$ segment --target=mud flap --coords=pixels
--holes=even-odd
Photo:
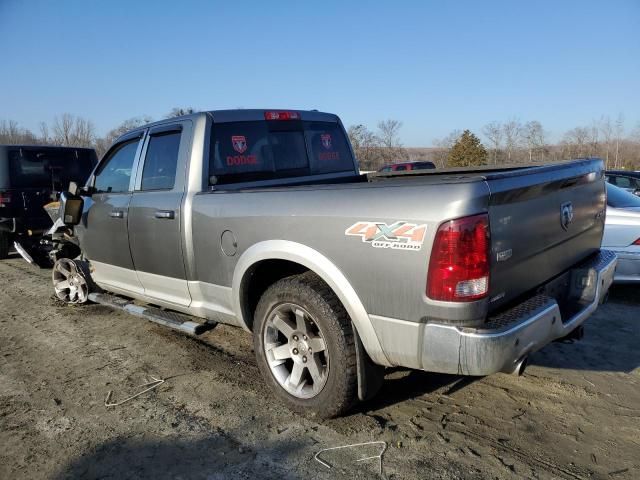
[[[384,373],[385,367],[373,363],[366,351],[358,334],[357,330],[353,326],[353,330],[355,339],[357,367],[358,389],[358,397],[360,401],[365,401],[371,399],[379,392],[384,382]]]

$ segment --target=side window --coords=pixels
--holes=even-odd
[[[136,151],[139,143],[139,139],[135,139],[127,142],[124,142],[116,147],[104,161],[96,174],[95,183],[95,187],[98,193],[117,193],[128,192]]]
[[[141,184],[141,190],[150,190],[173,189],[175,182],[176,172],[181,135],[181,131],[172,131],[164,133],[150,136],[145,158]]]
[[[395,171],[405,171],[407,170],[407,166],[405,165],[398,165],[395,169]]]
[[[632,188],[632,184],[631,180],[627,177],[616,177],[616,184],[618,187],[625,188]]]

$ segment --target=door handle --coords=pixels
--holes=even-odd
[[[122,211],[114,210],[109,213],[109,216],[112,218],[124,218],[124,212]]]
[[[175,212],[171,210],[158,210],[154,213],[155,218],[162,219],[174,219],[175,217]]]

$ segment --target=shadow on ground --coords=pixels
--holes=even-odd
[[[529,363],[551,368],[581,370],[621,372],[630,373],[640,367],[640,349],[638,345],[640,341],[640,286],[630,285],[616,285],[611,288],[608,302],[600,307],[584,324],[585,336],[581,341],[557,342],[550,345],[532,355]]]
[[[59,479],[97,479],[168,478],[175,479],[182,478],[215,480],[231,478],[292,478],[276,463],[280,460],[298,453],[294,445],[270,448],[266,445],[259,454],[249,449],[240,447],[238,443],[221,433],[191,439],[182,435],[156,438],[150,441],[145,439],[118,438],[98,446],[94,451],[75,460],[54,478]]]

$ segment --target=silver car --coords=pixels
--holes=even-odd
[[[613,282],[640,282],[640,198],[622,189],[610,184],[606,184],[607,192],[607,212],[602,247],[615,252],[619,258]]]

